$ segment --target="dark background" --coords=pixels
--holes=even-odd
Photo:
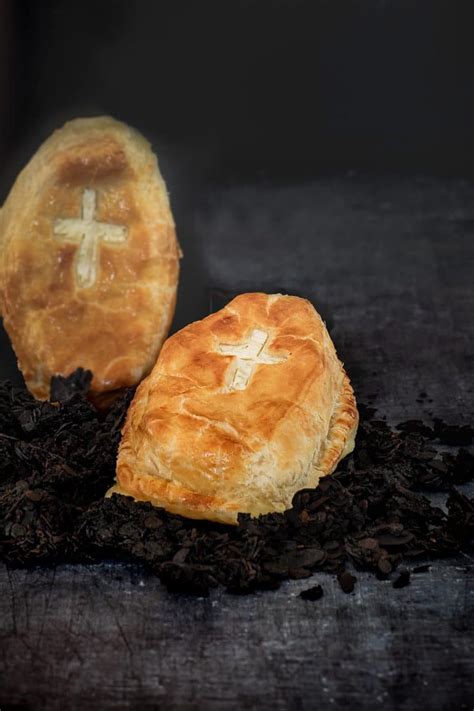
[[[160,155],[198,173],[219,180],[234,178],[298,179],[338,170],[412,171],[471,176],[474,169],[474,55],[472,33],[474,14],[471,0],[207,0],[193,1],[62,0],[2,0],[0,43],[2,55],[0,85],[4,87],[1,108],[2,173],[15,174],[19,163],[55,127],[75,115],[109,113],[135,126],[151,138]]]
[[[73,116],[109,113],[139,128],[152,142],[169,189],[179,237],[184,250],[174,330],[220,306],[230,293],[253,290],[298,292],[310,298],[325,320],[361,403],[372,404],[390,424],[417,417],[431,424],[435,415],[455,424],[473,423],[474,309],[474,53],[472,0],[274,0],[167,2],[0,0],[0,203],[20,168],[52,130]],[[16,570],[0,564],[0,708],[5,709],[168,709],[172,711],[376,709],[403,711],[471,709],[473,705],[474,568],[469,554],[434,562],[428,574],[412,576],[410,586],[399,590],[360,571],[354,594],[344,595],[333,578],[325,575],[284,584],[278,591],[237,598],[218,590],[208,600],[173,596],[140,568],[115,563]],[[6,334],[0,330],[0,375],[21,382]],[[298,594],[315,583],[323,584],[325,596],[316,603],[303,601]]]
[[[0,205],[19,171],[50,132],[72,117],[107,113],[136,127],[153,143],[168,189],[184,254],[174,331],[208,311],[209,288],[298,289],[301,279],[297,262],[287,264],[282,276],[241,271],[239,284],[209,268],[205,230],[217,189],[243,184],[253,186],[253,205],[238,207],[239,233],[234,235],[225,213],[210,240],[217,242],[221,251],[234,249],[253,232],[256,244],[272,236],[274,218],[283,226],[282,214],[262,221],[262,186],[301,185],[334,177],[377,177],[469,179],[474,175],[474,9],[471,0],[138,0],[0,0]],[[313,245],[320,237],[322,214],[308,226],[303,221],[289,237],[289,243],[300,237]],[[4,357],[3,374],[21,383],[5,334],[0,329],[0,340],[10,357]],[[363,240],[352,220],[344,226],[354,243]],[[284,217],[297,212],[303,204],[281,205]],[[381,230],[381,240],[402,240],[397,233]]]

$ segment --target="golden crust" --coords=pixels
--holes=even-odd
[[[255,293],[240,295],[220,311],[188,326],[167,340],[151,373],[140,385],[128,413],[118,457],[116,485],[108,492],[126,494],[191,518],[201,518],[236,524],[238,512],[248,512],[253,516],[290,507],[293,494],[303,488],[316,486],[319,478],[332,472],[340,459],[353,449],[358,416],[353,390],[322,320],[309,302],[296,297]],[[252,364],[250,375],[244,364],[240,372],[250,376],[246,384],[236,376],[237,358],[226,352],[254,338],[264,343],[259,357],[266,361]]]
[[[150,145],[138,132],[109,117],[73,120],[51,136],[39,149],[17,179],[0,214],[0,308],[28,388],[39,398],[48,397],[50,377],[56,373],[67,374],[79,366],[93,370],[92,394],[99,395],[139,382],[150,370],[167,333],[174,313],[179,267],[179,248],[166,188]],[[86,219],[90,237],[87,250],[83,231]]]

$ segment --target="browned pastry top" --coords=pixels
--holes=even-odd
[[[156,158],[144,138],[131,128],[108,117],[70,121],[44,143],[19,176],[0,214],[0,303],[5,325],[10,336],[28,387],[37,397],[47,397],[51,375],[67,374],[79,366],[91,369],[95,375],[92,386],[96,394],[137,383],[150,370],[167,332],[174,312],[179,266],[179,249],[165,185],[159,171]]]
[[[129,411],[118,458],[116,492],[132,495],[186,516],[235,523],[238,511],[256,514],[287,509],[296,490],[315,485],[320,477],[333,471],[339,459],[352,449],[358,418],[353,391],[324,324],[311,303],[297,297],[253,293],[239,296],[220,311],[181,330],[166,341],[154,369],[139,387]]]

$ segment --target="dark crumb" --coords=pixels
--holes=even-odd
[[[344,593],[348,594],[353,592],[354,588],[357,578],[349,573],[348,571],[343,571],[338,573],[337,577],[338,583],[339,581],[340,586]]]
[[[64,377],[59,375],[51,377],[50,398],[51,402],[65,402],[77,395],[87,395],[91,384],[93,375],[91,371],[78,368],[75,372],[68,377]]]
[[[389,575],[392,571],[392,564],[388,558],[381,557],[378,562],[378,569],[377,574],[378,572],[379,577],[384,578]]]
[[[453,446],[468,446],[473,443],[474,433],[474,428],[468,425],[460,426],[448,425],[438,418],[434,418],[434,430],[435,434],[442,444]]]
[[[429,439],[433,439],[435,436],[433,429],[424,424],[421,420],[408,420],[397,425],[396,429],[403,432],[407,432],[413,434],[417,433]]]
[[[321,570],[337,576],[343,591],[352,592],[356,578],[343,569],[348,564],[386,580],[403,562],[406,566],[421,558],[431,560],[470,548],[474,530],[474,503],[454,487],[474,479],[474,457],[466,448],[445,453],[438,445],[452,442],[465,448],[472,438],[471,426],[452,426],[435,419],[433,429],[417,419],[401,423],[395,430],[376,416],[376,409],[360,406],[361,421],[354,453],[342,461],[334,475],[323,478],[318,487],[295,493],[291,510],[254,519],[241,513],[238,526],[233,527],[186,519],[117,494],[105,500],[104,495],[113,482],[117,449],[125,416],[133,391],[125,392],[108,412],[98,412],[86,398],[92,374],[81,369],[68,378],[56,378],[53,384],[54,402],[37,402],[28,392],[0,383],[0,558],[14,565],[118,559],[137,561],[159,577],[171,591],[205,596],[219,584],[236,595],[277,588],[284,579],[304,579]],[[422,491],[448,492],[447,513],[431,504]],[[406,584],[407,574],[402,571],[394,584],[396,588]]]
[[[321,585],[317,585],[305,590],[300,593],[300,597],[305,600],[316,601],[322,598],[324,593],[323,589]]]
[[[407,569],[403,569],[399,572],[398,576],[393,583],[393,588],[398,589],[408,586],[410,583],[410,573]]]
[[[431,566],[428,564],[424,564],[426,565],[420,565],[413,568],[411,572],[414,574],[419,574],[423,573],[428,572],[431,570]]]
[[[374,418],[376,411],[377,413],[377,408],[369,407],[364,404],[358,403],[358,408],[361,419],[368,421]]]

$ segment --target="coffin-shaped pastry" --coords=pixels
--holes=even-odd
[[[167,340],[151,373],[140,385],[128,413],[118,457],[116,484],[109,492],[129,495],[191,518],[201,518],[236,524],[238,511],[255,515],[289,509],[294,493],[303,488],[316,486],[319,478],[332,472],[341,458],[353,450],[358,417],[353,391],[324,323],[308,300],[290,296],[251,293],[238,296],[223,309],[183,329]]]
[[[146,140],[131,128],[108,117],[73,120],[56,132],[44,143],[18,177],[0,214],[0,304],[5,327],[10,337],[28,388],[39,398],[48,397],[50,378],[56,374],[66,375],[79,366],[93,370],[92,392],[99,395],[139,382],[150,370],[167,333],[174,312],[179,268],[179,248],[165,184],[160,174],[156,158]]]

